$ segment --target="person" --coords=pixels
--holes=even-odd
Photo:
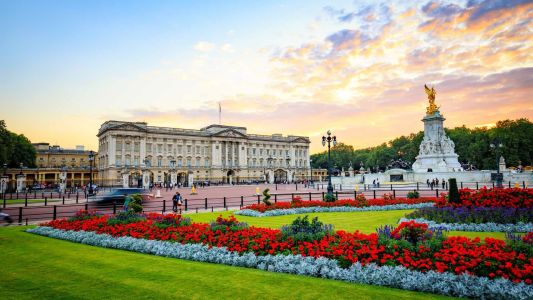
[[[445,188],[446,183],[444,177],[442,180],[442,189],[446,189]]]
[[[377,188],[380,188],[380,185],[379,178],[376,183],[377,184]]]
[[[374,178],[373,182],[373,186],[375,189],[376,185],[376,181]]]
[[[181,207],[183,203],[183,200],[181,195],[178,191],[177,194],[177,210],[179,210],[181,214]]]
[[[177,192],[176,192],[174,196],[172,197],[173,209],[174,212],[177,212],[178,204],[178,200],[180,196],[178,195],[181,193]]]
[[[427,181],[426,180],[428,188],[430,187],[430,181],[428,178]]]
[[[124,194],[125,200],[123,207],[123,209],[126,213],[128,211],[129,207],[129,205],[132,199],[131,198],[131,197],[126,194]]]

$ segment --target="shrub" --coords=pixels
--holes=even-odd
[[[407,198],[412,199],[416,199],[420,198],[420,195],[418,191],[414,190],[409,192],[408,191]]]
[[[78,221],[92,219],[92,218],[101,216],[101,214],[93,210],[94,211],[83,210],[79,210],[81,211],[76,212],[76,214],[68,219],[70,221]]]
[[[360,193],[356,196],[355,201],[356,203],[357,201],[358,206],[363,207],[365,207],[369,205],[369,203],[364,194],[365,193]]]
[[[533,232],[529,232],[523,236],[514,234],[515,233],[507,233],[506,236],[507,244],[515,251],[519,253],[527,253],[528,256],[533,256]]]
[[[533,222],[533,210],[526,208],[492,207],[426,207],[418,209],[413,212],[406,215],[407,218],[412,219],[422,218],[441,223],[454,223],[473,224],[490,223],[488,222],[499,224],[512,224]]]
[[[272,205],[272,202],[270,201],[271,195],[269,194],[269,190],[267,187],[263,192],[263,196],[264,196],[262,201],[268,206]]]
[[[178,214],[166,214],[166,215],[151,213],[146,216],[148,220],[152,220],[153,221],[153,225],[159,228],[177,227],[184,226],[188,226],[192,224],[191,219],[187,217],[183,217],[182,215]]]
[[[457,185],[457,182],[455,178],[450,178],[449,181],[449,188],[448,199],[450,203],[460,204],[461,203],[461,199],[459,193]]]
[[[393,200],[394,198],[393,194],[391,193],[384,193],[383,195],[383,199],[386,200]]]
[[[285,225],[281,227],[282,239],[287,240],[285,239],[292,238],[294,242],[302,241],[306,241],[310,242],[320,240],[326,236],[334,233],[333,225],[329,224],[323,224],[322,222],[318,221],[318,217],[313,218],[311,222],[309,220],[307,214],[306,216],[297,218],[289,225]]]
[[[133,211],[130,210],[126,212],[120,212],[110,217],[107,221],[107,225],[126,224],[140,222],[145,220],[144,216]]]
[[[409,221],[407,222],[403,222],[398,226],[396,228],[386,225],[377,229],[378,237],[386,239],[402,240],[414,246],[419,244],[433,239],[436,239],[441,242],[444,236],[442,228],[430,230],[428,224],[422,223],[418,223],[414,221]]]
[[[131,200],[128,206],[128,211],[131,211],[135,213],[141,213],[143,210],[142,202],[143,200],[141,195],[137,193],[138,194],[133,194],[129,197],[131,197]]]
[[[299,196],[294,196],[291,201],[291,207],[293,207],[301,205],[303,202],[301,197]]]
[[[240,222],[232,215],[227,218],[223,218],[220,214],[216,220],[210,223],[210,227],[212,231],[215,231],[220,230],[224,232],[229,230],[231,231],[235,231],[243,229],[249,228],[248,224],[244,222]]]
[[[335,202],[337,199],[335,195],[334,194],[330,194],[328,193],[324,195],[324,202]]]

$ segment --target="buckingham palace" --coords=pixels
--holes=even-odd
[[[126,187],[141,186],[145,187],[151,184],[177,184],[189,186],[196,181],[204,181],[220,183],[238,183],[256,181],[265,181],[269,183],[290,182],[305,180],[310,176],[310,160],[309,147],[310,141],[308,137],[277,134],[267,135],[249,134],[245,127],[218,125],[212,125],[199,129],[187,129],[151,126],[144,122],[105,121],[101,126],[97,135],[99,139],[98,168],[102,185],[121,185]]]

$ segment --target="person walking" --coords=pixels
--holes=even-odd
[[[427,181],[426,180],[428,188],[430,187],[430,181],[428,178]]]
[[[442,189],[445,189],[446,182],[444,178],[442,180]]]
[[[176,192],[174,196],[172,197],[173,207],[173,211],[176,212],[177,212],[178,206],[178,199],[181,197],[179,192]]]

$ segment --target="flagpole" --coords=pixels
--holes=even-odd
[[[219,102],[219,125],[221,125],[221,102]]]

